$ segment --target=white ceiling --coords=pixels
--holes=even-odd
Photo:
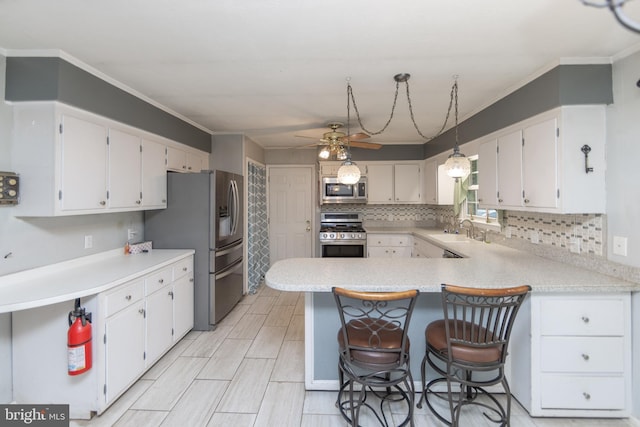
[[[0,0],[0,46],[8,55],[23,49],[58,49],[213,132],[242,132],[265,148],[305,145],[312,141],[294,135],[321,137],[327,121],[347,121],[346,80],[349,76],[365,127],[374,130],[381,128],[388,118],[395,88],[394,75],[402,72],[411,73],[410,85],[415,118],[424,135],[435,134],[444,121],[453,75],[459,75],[460,118],[467,117],[544,71],[561,62],[601,62],[640,47],[640,35],[622,28],[607,9],[586,8],[579,0],[155,0]],[[401,92],[394,120],[385,133],[370,140],[385,143],[424,143],[411,125],[405,95]],[[640,18],[640,2],[632,2],[625,7],[630,15]],[[352,114],[352,132],[359,131]]]

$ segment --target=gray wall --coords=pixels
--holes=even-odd
[[[4,98],[8,101],[51,101],[56,100],[171,139],[204,151],[210,152],[210,134],[174,116],[123,90],[116,87],[88,72],[60,58],[48,57],[8,57],[6,69],[6,93]]]
[[[143,238],[142,212],[136,212],[78,216],[58,218],[16,218],[13,214],[14,207],[6,206],[0,208],[0,276],[19,271],[123,247],[126,241],[128,227],[140,232],[138,237]],[[0,404],[12,401],[11,382],[11,314],[0,314]],[[0,106],[0,170],[21,173],[11,166],[11,145],[13,116],[11,106],[1,101]],[[0,82],[5,82],[6,58],[0,54]],[[84,235],[93,235],[93,249],[84,249]],[[0,84],[0,99],[4,99],[5,84]]]
[[[610,64],[596,64],[594,65],[561,65],[547,72],[464,121],[458,127],[460,144],[471,141],[480,137],[561,105],[611,104],[613,98],[611,84],[611,77],[612,69]],[[455,130],[451,129],[439,137],[424,144],[424,151],[423,158],[428,158],[453,148],[455,144]]]

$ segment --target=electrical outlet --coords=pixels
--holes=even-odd
[[[570,239],[569,248],[570,252],[573,253],[579,254],[581,250],[581,243],[579,238],[572,238]]]
[[[127,239],[128,241],[132,241],[135,237],[136,234],[137,236],[137,232],[133,229],[127,229]]]
[[[512,236],[512,230],[510,226],[507,226],[505,230],[505,237],[507,238],[511,238]]]
[[[531,230],[530,233],[530,239],[531,243],[536,244],[540,243],[539,242],[539,235],[538,231],[534,230]]]
[[[615,236],[613,238],[613,254],[623,256],[627,256],[627,237]]]
[[[86,235],[84,238],[84,247],[85,249],[89,249],[93,247],[93,236],[91,235]]]

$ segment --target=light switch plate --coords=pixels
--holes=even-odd
[[[627,237],[615,236],[613,238],[613,254],[623,256],[627,256]]]
[[[538,231],[532,230],[530,232],[530,237],[531,243],[536,244],[540,243],[539,242],[539,235]]]
[[[85,235],[84,240],[84,247],[85,249],[89,249],[93,247],[93,239],[92,235]]]
[[[571,238],[570,243],[569,249],[571,253],[574,253],[579,254],[581,249],[579,248],[581,247],[580,240],[579,238]]]

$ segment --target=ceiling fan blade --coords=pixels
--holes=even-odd
[[[295,137],[305,138],[312,139],[317,139],[317,137],[310,136],[300,135],[295,135]]]
[[[368,149],[372,149],[376,150],[381,148],[382,146],[381,144],[369,142],[353,141],[349,141],[349,145],[353,147]]]
[[[357,132],[359,133],[355,133],[348,136],[348,138],[350,141],[357,140],[369,139],[370,137],[371,136],[363,132]]]

